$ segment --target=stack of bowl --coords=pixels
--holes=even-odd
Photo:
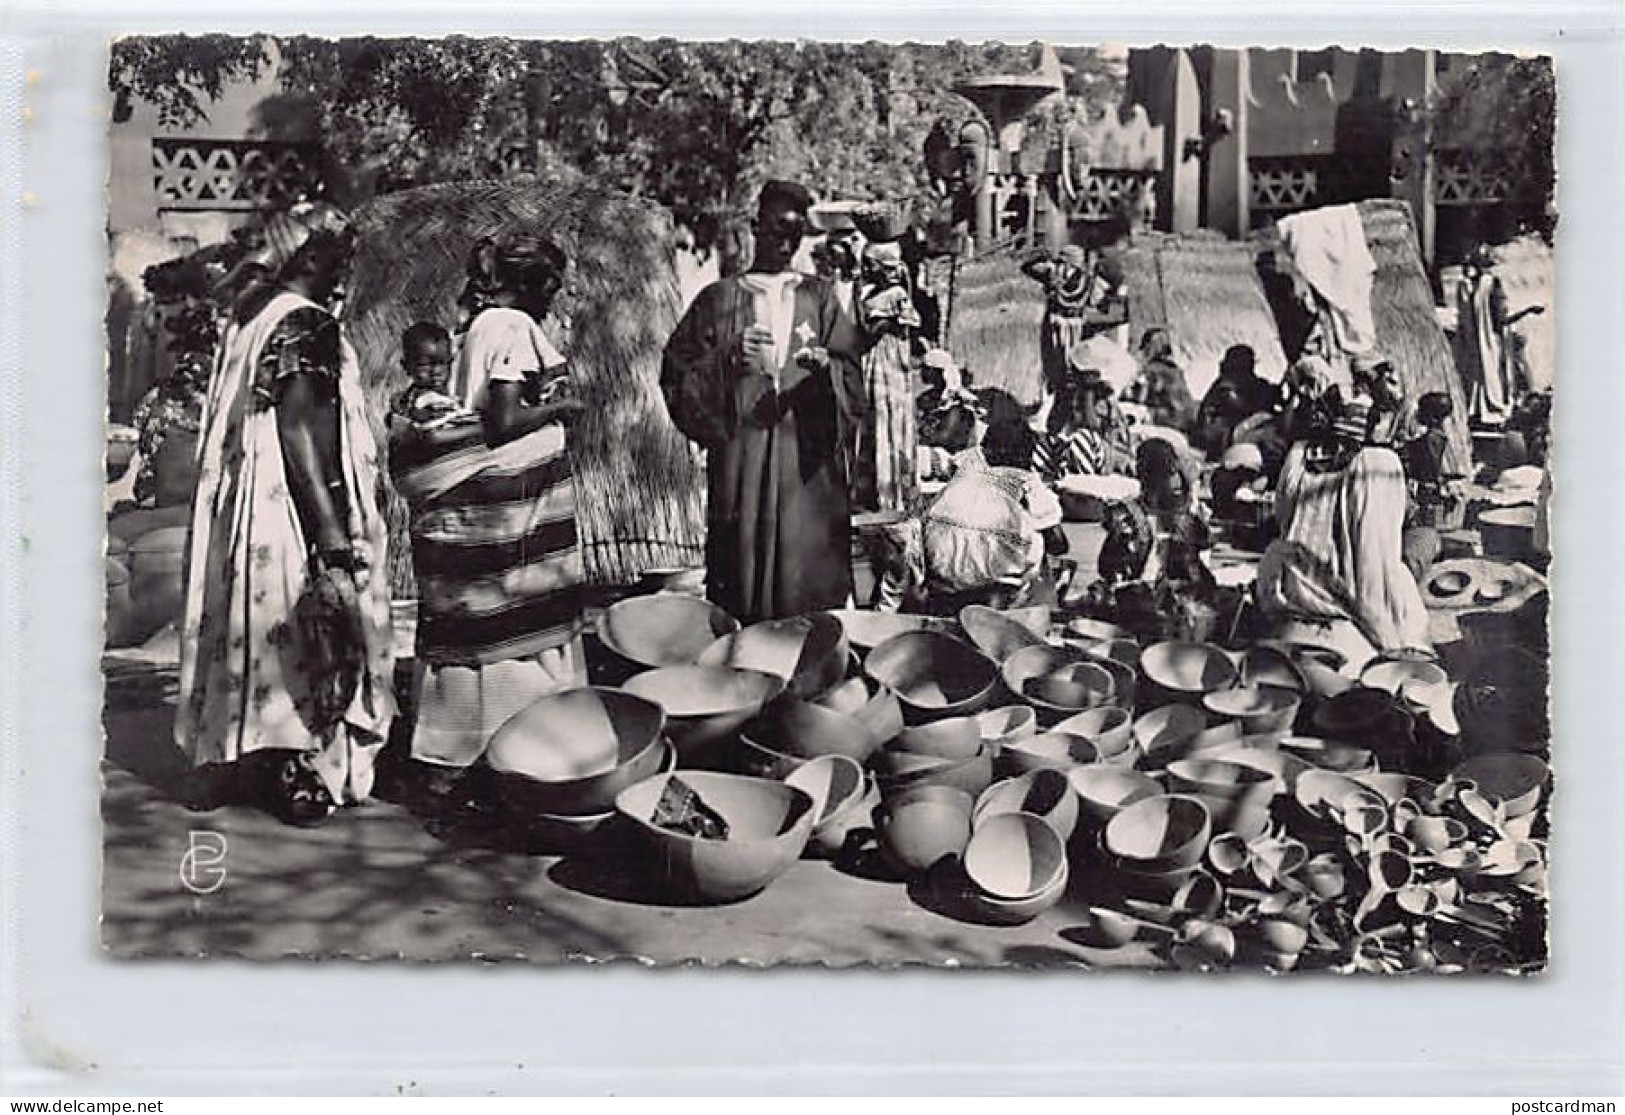
[[[1033,706],[1042,725],[1053,725],[1087,709],[1117,703],[1118,683],[1116,675],[1104,664],[1082,650],[1036,645],[1016,651],[1000,667],[1003,685],[1012,697]]]
[[[1267,771],[1223,759],[1187,758],[1168,764],[1167,775],[1170,789],[1200,801],[1208,813],[1213,833],[1234,833],[1247,843],[1261,834],[1269,827],[1271,802],[1283,788],[1282,782]]]
[[[1007,742],[1001,751],[997,765],[999,773],[1005,777],[1016,777],[1040,770],[1053,770],[1066,775],[1073,767],[1100,762],[1100,756],[1093,743],[1085,737],[1056,730],[1052,730]]]
[[[1136,742],[1133,733],[1133,716],[1128,710],[1117,706],[1101,706],[1069,717],[1055,726],[1054,731],[1083,737],[1092,744],[1101,762],[1132,767],[1143,754]]]
[[[938,719],[967,716],[985,707],[994,690],[999,670],[991,660],[961,639],[933,631],[914,631],[896,635],[872,649],[864,663],[864,671],[871,679],[897,693],[906,722],[918,724]]]
[[[1211,818],[1202,802],[1190,796],[1162,795],[1140,799],[1118,811],[1107,823],[1102,838],[1103,853],[1125,891],[1156,901],[1166,901],[1176,893],[1197,870],[1211,835]]]
[[[1029,705],[1010,705],[988,710],[975,714],[984,744],[996,760],[1006,744],[1035,734],[1037,730],[1036,714]]]
[[[1080,846],[1092,853],[1099,849],[1099,836],[1113,817],[1124,808],[1146,798],[1158,796],[1164,793],[1162,785],[1148,773],[1100,764],[1074,767],[1067,775],[1068,782],[1079,803],[1077,834],[1081,837]]]
[[[1063,841],[1070,838],[1076,827],[1080,811],[1080,803],[1070,784],[1068,775],[1052,769],[1042,769],[993,784],[977,800],[973,814],[973,827],[979,827],[990,818],[1007,813],[1025,813],[1040,818],[1050,825]]]
[[[1207,719],[1202,709],[1188,705],[1172,704],[1150,710],[1133,722],[1131,733],[1146,765],[1159,767],[1174,758],[1181,757],[1191,746],[1192,741],[1206,729]]]
[[[616,689],[580,688],[543,697],[513,715],[492,737],[486,755],[505,809],[522,827],[544,836],[588,835],[613,819],[615,798],[625,788],[657,774],[671,757],[661,735],[666,719],[659,705]]]
[[[1053,827],[1041,817],[1018,811],[990,815],[977,825],[964,852],[964,867],[973,903],[987,920],[997,924],[1011,925],[1029,921],[1058,901],[1066,889],[1069,873],[1065,844]]]
[[[974,797],[986,789],[992,780],[993,758],[982,740],[980,726],[974,717],[954,717],[906,728],[873,759],[884,795],[922,786],[937,785],[956,788]]]
[[[789,869],[802,854],[818,818],[813,799],[805,790],[779,782],[723,773],[687,770],[658,775],[627,788],[616,797],[615,808],[649,850],[649,861],[658,866],[661,884],[685,899],[708,902],[735,901],[756,894]],[[656,812],[671,780],[677,777],[728,826],[726,838],[714,839],[678,832],[655,823]]]
[[[1214,717],[1239,721],[1244,736],[1284,736],[1290,734],[1297,719],[1301,699],[1297,691],[1268,685],[1246,685],[1204,695],[1202,706]]]

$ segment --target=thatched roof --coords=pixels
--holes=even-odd
[[[422,319],[454,328],[468,252],[474,240],[518,229],[549,236],[576,261],[572,281],[557,302],[547,327],[570,363],[589,408],[573,439],[581,531],[588,576],[597,582],[627,582],[649,566],[697,564],[703,547],[703,472],[695,452],[671,424],[658,386],[660,356],[678,317],[671,223],[664,209],[620,194],[580,185],[554,186],[522,180],[440,185],[385,195],[356,213],[357,253],[346,317],[348,332],[357,349],[378,435],[389,396],[403,385],[398,338],[409,324]],[[387,496],[392,532],[392,582],[399,596],[411,592],[410,557],[400,504],[391,491]]]
[[[1372,297],[1377,349],[1393,362],[1404,382],[1408,397],[1414,400],[1425,392],[1443,391],[1450,396],[1455,411],[1449,428],[1453,460],[1448,463],[1464,474],[1469,471],[1471,452],[1465,397],[1451,346],[1438,320],[1433,292],[1422,261],[1409,205],[1403,200],[1381,199],[1358,202],[1368,247],[1377,266]]]
[[[1258,277],[1255,246],[1209,234],[1190,236],[1142,234],[1116,253],[1123,265],[1130,306],[1130,345],[1136,348],[1147,328],[1169,328],[1178,362],[1186,371],[1192,392],[1199,398],[1213,381],[1224,351],[1236,343],[1253,347],[1261,376],[1279,381],[1286,364],[1275,320]],[[960,266],[951,323],[951,347],[956,357],[974,370],[977,385],[1001,386],[1025,402],[1036,399],[1040,383],[1039,334],[1045,301],[1039,284],[1022,275],[1017,259],[1004,255],[976,259]]]
[[[1287,367],[1277,324],[1260,281],[1254,244],[1227,240],[1216,234],[1201,233],[1193,235],[1141,235],[1120,253],[1128,281],[1133,341],[1135,345],[1148,329],[1161,326],[1169,330],[1176,362],[1183,368],[1192,394],[1200,399],[1215,380],[1226,349],[1239,344],[1253,348],[1258,374],[1271,381],[1280,381]]]
[[[956,359],[972,372],[976,387],[999,387],[1027,404],[1038,398],[1041,381],[1040,332],[1045,300],[1038,284],[1021,273],[1018,259],[1001,253],[958,263],[951,314],[949,346]]]

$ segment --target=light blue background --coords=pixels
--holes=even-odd
[[[350,2],[225,12],[225,6],[151,4],[138,16],[108,5],[0,18],[0,254],[0,571],[0,710],[4,715],[0,890],[5,928],[2,1094],[691,1092],[1102,1092],[1599,1095],[1625,1091],[1625,875],[1619,694],[1625,690],[1620,563],[1625,387],[1619,344],[1622,316],[1622,38],[1618,3],[1149,4],[987,5],[825,4],[818,13],[751,5],[640,9],[621,4],[461,7]],[[598,35],[970,39],[1477,48],[1522,46],[1556,54],[1561,88],[1555,641],[1557,722],[1552,969],[1540,978],[1437,981],[1148,977],[1134,974],[653,970],[380,964],[112,963],[98,954],[100,539],[106,38],[113,32],[177,30]]]

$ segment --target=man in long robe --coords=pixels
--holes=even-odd
[[[748,623],[843,606],[851,592],[849,482],[854,434],[864,406],[856,330],[829,282],[790,271],[790,262],[805,236],[811,196],[798,184],[769,182],[758,203],[755,258],[748,272],[712,283],[698,294],[666,347],[661,379],[668,408],[679,431],[706,450],[708,479],[707,588],[709,599]]]

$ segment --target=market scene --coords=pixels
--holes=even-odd
[[[859,44],[168,38],[114,44],[110,135],[103,943],[115,955],[1000,966],[1387,973],[1536,972],[1547,964],[1550,413],[1555,357],[1551,60],[1414,51]]]

